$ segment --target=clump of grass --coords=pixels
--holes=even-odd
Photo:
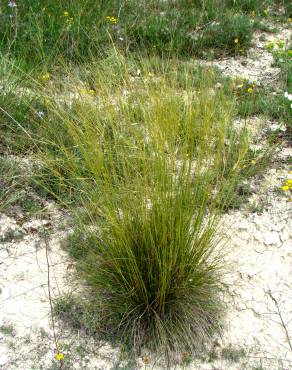
[[[46,103],[46,114],[24,130],[33,141],[35,153],[39,159],[37,183],[75,212],[78,204],[79,236],[71,241],[70,253],[78,262],[78,270],[91,289],[91,295],[96,297],[94,304],[101,317],[97,325],[99,331],[121,340],[137,352],[144,346],[168,355],[172,352],[198,353],[209,341],[214,332],[220,331],[224,307],[222,300],[222,240],[218,227],[220,212],[230,204],[237,185],[251,159],[246,128],[234,130],[233,121],[236,106],[233,96],[216,87],[218,75],[209,70],[185,68],[174,61],[157,65],[154,58],[150,61],[128,61],[115,51],[105,61],[94,63],[89,71],[83,70],[67,77],[68,84],[45,84],[42,98]]]
[[[170,175],[173,168],[164,163],[160,163],[160,173],[157,168],[153,171],[148,168],[141,183],[135,181],[135,191],[128,191],[134,185],[125,177],[126,186],[116,190],[117,184],[106,183],[102,191],[101,219],[98,225],[99,229],[95,244],[81,260],[81,269],[87,282],[98,295],[103,312],[105,325],[103,329],[138,349],[144,346],[149,346],[155,350],[162,349],[167,352],[187,350],[198,351],[214,330],[220,327],[220,313],[222,309],[219,293],[222,288],[220,285],[219,260],[211,256],[217,240],[214,233],[215,221],[213,217],[209,217],[206,225],[206,207],[201,207],[207,200],[207,184],[199,183],[192,188],[191,183],[183,184],[186,173],[182,175],[177,184]]]
[[[220,327],[224,309],[221,297],[222,287],[222,257],[220,247],[222,240],[218,231],[219,214],[232,197],[238,175],[246,164],[248,153],[248,137],[245,129],[235,131],[233,126],[234,102],[223,90],[214,88],[215,79],[211,72],[197,74],[180,68],[180,73],[162,75],[149,68],[149,64],[130,62],[130,68],[120,55],[96,65],[90,73],[93,92],[86,91],[70,101],[71,108],[52,102],[48,104],[47,131],[42,130],[43,145],[39,147],[48,172],[43,184],[53,175],[56,179],[56,192],[60,184],[74,193],[82,207],[82,223],[80,227],[80,248],[73,242],[72,254],[78,261],[80,273],[91,288],[100,317],[99,330],[123,341],[138,351],[144,346],[168,355],[172,352],[198,353]],[[66,85],[65,89],[84,89],[78,80],[73,88]],[[55,135],[60,123],[65,136]],[[60,191],[57,196],[66,203]]]

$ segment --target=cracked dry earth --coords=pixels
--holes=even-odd
[[[288,196],[277,191],[292,169],[288,165],[292,158],[291,148],[284,146],[270,169],[257,181],[253,195],[249,200],[250,204],[257,200],[262,206],[261,212],[251,212],[250,207],[245,206],[224,216],[224,224],[229,237],[229,251],[226,263],[229,273],[226,280],[229,293],[225,299],[228,307],[223,336],[214,342],[214,346],[207,358],[193,361],[187,365],[177,364],[176,369],[211,370],[292,370],[292,203],[288,201]],[[48,280],[48,262],[50,275],[49,284],[53,299],[67,292],[74,292],[79,284],[74,279],[74,266],[65,252],[61,249],[61,243],[68,233],[66,229],[66,215],[50,203],[45,214],[26,221],[21,213],[0,213],[0,369],[7,370],[57,369],[54,339],[50,310]],[[166,369],[166,367],[151,361],[147,366],[139,357],[136,364],[116,367],[119,361],[119,351],[106,344],[96,343],[81,332],[73,332],[60,322],[55,322],[58,342],[66,360],[66,369],[150,369]],[[276,80],[278,71],[273,69],[271,55],[265,51],[260,41],[260,33],[255,38],[255,44],[244,61],[240,58],[217,61],[213,63],[227,74],[244,76],[250,79],[265,83],[271,79]],[[283,28],[275,38],[287,38],[290,34]],[[48,243],[44,243],[48,234]]]
[[[238,369],[249,368],[251,362],[260,363],[263,369],[292,369],[292,258],[292,212],[291,203],[282,195],[275,194],[275,184],[277,179],[279,187],[288,169],[283,166],[282,170],[271,169],[262,180],[262,185],[266,187],[264,193],[266,197],[265,210],[261,213],[250,213],[241,211],[231,212],[225,216],[224,223],[232,225],[230,232],[230,251],[228,259],[232,266],[229,284],[230,304],[227,316],[227,323],[228,329],[225,334],[227,341],[245,349],[247,357],[242,359],[242,365],[249,359],[245,367],[238,367]]]

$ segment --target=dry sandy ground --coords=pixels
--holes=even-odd
[[[211,361],[193,361],[188,365],[183,366],[178,364],[176,368],[225,370],[230,369],[267,369],[271,370],[292,369],[292,203],[288,201],[288,196],[277,191],[291,170],[287,164],[281,165],[279,161],[275,161],[275,165],[267,171],[262,179],[255,184],[255,194],[249,202],[257,201],[263,209],[259,212],[252,213],[247,205],[238,211],[233,211],[226,215],[224,221],[230,235],[229,252],[227,263],[231,271],[227,278],[229,296],[226,300],[229,308],[226,319],[226,327],[222,337],[215,341]],[[75,290],[79,283],[74,281],[72,271],[74,267],[60,245],[67,233],[65,222],[66,216],[52,204],[48,204],[48,208],[44,216],[35,217],[27,221],[18,211],[14,216],[0,213],[0,369],[10,370],[57,369],[55,357],[55,348],[49,300],[49,287],[53,298],[61,296],[66,292]],[[119,351],[106,344],[98,344],[80,332],[72,332],[57,321],[55,329],[59,345],[65,356],[66,369],[165,369],[166,367],[152,361],[146,365],[140,357],[134,365],[123,363],[118,367]],[[244,76],[262,83],[276,78],[271,56],[262,46],[258,33],[255,37],[255,45],[245,60],[228,59],[214,62],[225,73]],[[278,157],[287,160],[292,156],[291,148],[284,148]],[[288,30],[281,30],[278,39],[288,38]]]

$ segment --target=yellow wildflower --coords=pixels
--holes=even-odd
[[[251,87],[250,86],[247,90],[248,93],[252,93],[253,92],[253,88]]]
[[[286,185],[292,188],[292,179],[288,179],[287,181],[286,179],[285,185]]]
[[[95,92],[93,89],[90,89],[89,92],[89,94],[93,95]]]
[[[256,160],[252,160],[251,163],[251,164],[255,165],[256,164]]]
[[[238,38],[235,38],[234,41],[235,44],[238,44],[239,40]]]
[[[68,11],[64,11],[63,13],[64,17],[69,17],[69,12]]]
[[[284,191],[288,191],[289,190],[289,186],[285,185],[280,188]]]
[[[55,356],[58,361],[62,361],[64,357],[65,356],[61,353],[57,353],[56,356]]]
[[[106,19],[109,23],[113,24],[117,24],[118,21],[116,17],[112,16],[107,16]]]
[[[50,78],[50,74],[48,73],[44,73],[41,77],[42,80],[44,81],[48,81]]]

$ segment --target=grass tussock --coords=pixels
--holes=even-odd
[[[260,88],[246,80],[240,81],[224,78],[211,68],[202,68],[193,63],[175,59],[177,55],[207,57],[243,54],[250,44],[256,24],[255,15],[264,9],[259,1],[230,2],[204,1],[158,2],[114,2],[58,3],[47,0],[43,5],[22,3],[14,7],[4,7],[0,41],[6,53],[0,64],[5,78],[2,82],[6,92],[0,96],[0,114],[1,150],[5,153],[28,153],[38,161],[34,170],[34,190],[53,197],[73,213],[76,234],[69,238],[67,249],[77,263],[77,270],[89,289],[89,296],[84,294],[85,301],[75,307],[72,301],[60,301],[55,310],[64,319],[67,313],[76,328],[85,327],[87,332],[125,345],[138,354],[143,347],[168,357],[175,353],[198,354],[207,346],[214,335],[221,332],[225,309],[223,301],[225,240],[221,230],[220,217],[229,208],[239,207],[248,194],[248,179],[267,164],[267,152],[252,149],[247,124],[234,124],[237,113],[246,117],[267,106]],[[30,50],[35,61],[42,61],[42,67],[35,68],[33,77],[21,68],[21,62],[29,70],[29,56],[25,50]],[[17,202],[31,213],[37,206],[36,201],[22,203],[22,198]],[[6,193],[0,192],[0,202],[12,204]],[[7,188],[10,184],[0,170],[0,182]]]
[[[220,316],[223,309],[219,294],[222,288],[220,283],[219,262],[211,255],[216,244],[214,236],[214,226],[211,220],[205,225],[204,215],[200,212],[194,214],[187,210],[186,204],[191,199],[185,195],[163,195],[150,209],[141,198],[142,205],[138,206],[137,198],[118,203],[119,208],[109,209],[101,215],[104,219],[100,226],[100,234],[96,241],[95,248],[90,250],[81,263],[81,268],[88,283],[98,295],[102,308],[104,324],[103,329],[113,336],[117,335],[136,349],[147,346],[155,350],[172,351],[198,351],[215,330],[219,329],[221,320]],[[128,205],[135,200],[136,204]]]
[[[154,59],[143,62],[129,61],[115,53],[102,62],[98,62],[87,72],[70,74],[65,85],[50,83],[43,89],[46,108],[44,115],[25,128],[33,139],[33,149],[44,165],[39,167],[36,182],[74,212],[78,209],[76,217],[80,238],[70,249],[71,254],[78,262],[78,270],[90,288],[100,317],[98,324],[99,331],[128,344],[136,351],[146,347],[165,354],[185,351],[197,354],[208,342],[214,333],[220,331],[224,309],[222,298],[223,279],[222,258],[224,254],[222,235],[219,231],[219,218],[222,211],[230,206],[240,179],[253,168],[256,154],[250,150],[248,133],[245,127],[235,128],[233,121],[236,105],[234,99],[222,89],[216,89],[217,75],[210,70],[196,69],[175,64],[157,64]]]

